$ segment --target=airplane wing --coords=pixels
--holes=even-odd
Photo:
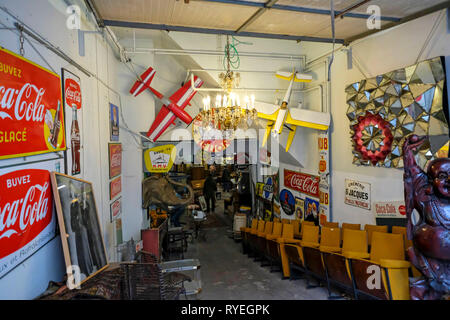
[[[171,111],[164,105],[163,105],[160,110],[155,119],[147,135],[152,141],[156,141],[175,120],[176,118],[175,114]],[[174,93],[169,99],[178,106],[183,109],[185,108],[192,98],[196,93],[191,86],[191,81],[189,80],[186,84]],[[200,78],[196,77],[194,79],[194,85],[197,89],[204,83]]]
[[[320,112],[309,110],[302,109],[298,108],[289,108],[289,112],[284,123],[288,124],[316,129],[321,130],[328,130],[330,124],[331,118],[329,113]]]
[[[130,94],[131,94],[135,97],[137,96],[145,90],[149,88],[150,88],[150,84],[154,77],[156,72],[152,67],[149,67],[141,76],[139,81],[138,79],[130,90]]]
[[[277,106],[273,104],[262,102],[255,101],[255,108],[258,112],[258,117],[264,119],[274,121],[276,121],[278,113],[279,106]]]

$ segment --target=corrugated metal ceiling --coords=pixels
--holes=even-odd
[[[267,9],[259,16],[248,24],[244,24],[257,12],[264,10],[262,6],[268,0],[243,0],[239,1],[227,0],[192,0],[188,1],[180,0],[92,0],[102,19],[107,20],[144,23],[155,25],[161,25],[178,26],[190,28],[215,29],[235,31],[244,25],[243,31],[256,33],[324,38],[331,39],[331,17],[325,13],[330,10],[330,0],[277,0],[271,9]],[[387,18],[382,21],[382,27],[393,22],[385,20],[404,18],[417,14],[433,6],[450,2],[446,0],[373,0],[352,10],[353,17],[336,18],[336,39],[347,39],[355,37],[368,31],[366,19],[355,17],[354,14],[367,14],[367,8],[371,5],[376,5],[380,7],[382,16]],[[335,11],[341,11],[360,3],[362,0],[334,0]],[[298,9],[302,10],[319,9],[321,13],[290,11]]]

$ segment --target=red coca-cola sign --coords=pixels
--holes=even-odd
[[[45,244],[45,239],[41,239],[43,233],[52,220],[53,208],[53,199],[49,171],[36,169],[28,169],[16,171],[0,176],[0,265],[0,275],[7,272],[35,251]],[[33,241],[37,242],[25,249],[25,247]],[[52,236],[45,234],[46,239]],[[54,234],[54,229],[50,233]]]
[[[76,104],[77,108],[77,109],[81,109],[82,102],[81,99],[81,89],[79,83],[73,79],[69,78],[65,79],[65,86],[64,84],[65,91],[65,95],[66,105],[70,107],[71,107]]]
[[[298,192],[306,194],[319,199],[319,184],[320,178],[317,176],[296,172],[290,170],[284,169],[284,186],[290,189],[298,191]]]
[[[64,129],[64,115],[62,105],[60,76],[37,65],[7,50],[0,48],[0,159],[19,157],[58,151],[66,149]]]

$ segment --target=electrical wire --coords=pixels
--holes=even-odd
[[[231,36],[232,42],[233,43],[228,43],[225,45],[223,63],[224,69],[228,69],[227,67],[227,63],[229,63],[232,68],[237,69],[240,67],[240,59],[238,51],[236,47],[241,44],[253,45],[252,44],[252,43],[240,41],[233,36]]]

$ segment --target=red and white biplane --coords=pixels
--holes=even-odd
[[[153,95],[153,96],[161,101],[163,105],[156,117],[147,134],[147,137],[154,142],[160,137],[171,124],[173,124],[177,117],[187,124],[192,123],[192,117],[184,110],[187,105],[190,105],[190,101],[196,93],[191,84],[191,80],[185,83],[184,85],[168,98],[149,85],[154,78],[156,71],[150,67],[141,75],[141,79],[136,81],[130,91],[131,94],[135,97],[148,88]],[[194,88],[200,88],[204,82],[195,75],[194,80]]]

